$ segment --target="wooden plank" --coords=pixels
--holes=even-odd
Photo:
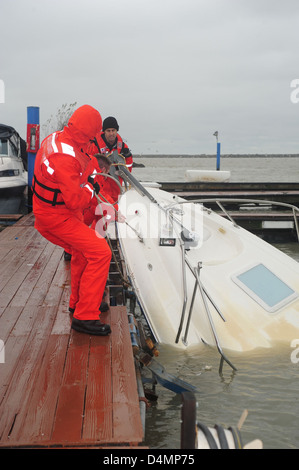
[[[51,440],[53,444],[67,445],[68,444],[77,443],[81,441],[84,412],[86,386],[88,370],[89,348],[90,339],[89,335],[82,334],[72,331],[71,337],[66,359],[61,388],[60,388],[55,419],[53,426],[53,430]]]
[[[27,340],[26,333],[29,334],[31,330],[35,318],[32,311],[32,306],[29,301],[29,308],[11,305],[6,308],[1,318],[1,338],[5,343],[6,359],[5,364],[1,365],[0,396],[0,402],[9,383],[9,377],[13,375],[14,369],[14,364],[18,363],[19,357]],[[69,335],[71,322],[68,310],[68,303],[69,293],[67,289],[64,289],[59,304],[54,324],[50,335]],[[29,317],[26,321],[26,315]],[[22,313],[22,319],[20,317]]]
[[[143,433],[139,407],[139,402],[135,372],[135,368],[132,351],[127,315],[125,307],[112,307],[119,310],[119,314],[112,317],[111,328],[115,333],[112,337],[112,361],[113,365],[112,370],[113,406],[114,432],[114,442],[140,442]]]
[[[70,265],[64,262],[63,257],[63,251],[61,247],[55,246],[52,260],[53,264],[48,263],[47,268],[47,272],[49,268],[50,273],[55,273],[48,288],[47,293],[43,301],[44,304],[49,305],[55,305],[57,306],[60,301],[65,285],[69,285],[67,280],[69,272]],[[58,262],[56,270],[55,269],[55,263]],[[32,295],[31,298],[35,298]]]
[[[27,386],[25,399],[22,407],[18,408],[16,400],[12,400],[16,407],[11,411],[12,387],[9,391],[11,412],[8,421],[7,440],[2,436],[1,445],[34,446],[43,445],[60,446],[105,445],[110,443],[136,445],[142,441],[142,430],[134,369],[130,368],[129,357],[133,361],[129,342],[123,350],[119,340],[123,338],[116,326],[121,326],[124,332],[126,329],[129,340],[128,325],[125,319],[127,315],[118,316],[120,307],[112,307],[117,310],[114,323],[115,341],[119,346],[113,361],[111,354],[112,342],[109,337],[93,337],[72,332],[69,348],[65,353],[68,335],[52,335],[48,342],[47,348],[38,368],[39,374],[35,376],[35,385],[30,394]],[[112,394],[111,384],[115,388]],[[31,375],[35,373],[32,368]]]
[[[39,308],[45,308],[53,306],[56,310],[59,304],[63,291],[63,284],[65,276],[65,268],[64,264],[60,262],[62,253],[56,246],[47,265],[48,269],[44,268],[42,273],[37,282],[34,289],[32,289],[31,294],[23,308],[23,310],[16,323],[12,332],[13,336],[29,334],[38,319],[39,313]]]
[[[42,304],[53,305],[58,304],[64,288],[65,277],[68,267],[66,267],[62,259],[62,249],[54,245],[54,249],[46,265],[44,266],[42,274],[38,279],[34,289],[32,291],[26,305],[44,305]]]
[[[0,323],[1,339],[5,338],[5,364],[1,364],[0,385],[0,447],[94,447],[114,445],[130,445],[141,442],[143,438],[135,373],[127,316],[125,307],[114,307],[100,317],[105,321],[112,323],[112,335],[105,337],[88,336],[71,330],[71,317],[68,311],[68,304],[70,292],[70,264],[64,262],[62,249],[47,242],[27,223],[26,216],[21,225],[4,237],[4,245],[11,247],[11,263],[4,254],[8,271],[2,272],[2,286],[0,312]],[[17,233],[20,237],[13,240],[9,238]]]
[[[18,220],[23,217],[23,214],[0,214],[0,220],[5,220],[14,221]]]
[[[65,357],[69,339],[69,335],[51,335],[49,339],[45,353],[40,364],[37,377],[28,402],[20,411],[12,432],[10,436],[10,444],[13,438],[18,447],[22,443],[25,445],[39,445],[46,441],[50,441],[53,424],[53,417],[55,413],[64,365]]]
[[[70,276],[70,263],[64,263],[64,267],[65,278],[63,284],[62,294],[60,300],[57,311],[57,313],[54,324],[52,330],[52,334],[70,334],[70,327],[72,316],[68,309],[69,305],[70,291],[71,291],[70,286],[71,281]],[[63,263],[61,260],[60,263]]]
[[[11,380],[13,376],[20,357],[27,339],[26,337],[13,337],[9,336],[5,341],[5,362],[0,365],[0,372],[1,370],[0,379],[0,411],[1,409],[1,404],[5,397]],[[1,442],[1,438],[2,430],[0,427],[0,444]]]
[[[1,301],[10,304],[2,313],[1,322],[1,332],[5,332],[6,340],[5,346],[6,354],[6,361],[0,379],[1,400],[0,427],[3,439],[11,444],[18,436],[19,430],[23,429],[23,424],[29,405],[29,399],[34,389],[35,382],[40,381],[43,374],[39,374],[39,368],[51,330],[51,326],[57,310],[57,305],[61,296],[61,271],[65,266],[59,266],[63,250],[50,244],[44,239],[31,226],[22,226],[10,231],[9,236],[17,234],[21,236],[15,240],[14,254],[16,259],[15,267],[19,270],[10,269],[10,278],[6,275],[7,282],[4,289],[1,296]],[[7,229],[1,233],[1,244],[3,237],[6,244],[9,237],[5,233]],[[50,285],[52,289],[48,305],[41,305],[49,295]],[[51,301],[55,291],[56,300],[55,304]],[[55,290],[50,284],[54,280]],[[22,258],[21,265],[17,257]],[[24,394],[24,398],[20,393]]]
[[[18,418],[14,424],[13,431],[8,438],[11,446],[13,438],[17,441],[17,445],[28,445],[28,443],[38,445],[50,440],[61,382],[62,371],[64,370],[65,358],[70,335],[70,327],[71,323],[69,314],[63,301],[64,297],[62,294],[58,309],[62,317],[62,310],[64,316],[64,334],[57,334],[57,329],[54,323],[39,370],[38,378],[36,382],[29,403],[18,414]],[[20,338],[24,339],[24,336],[17,336],[15,339],[12,335],[9,340],[16,339],[17,343],[14,347],[13,356],[14,354],[15,360],[24,349],[19,347],[19,354],[16,354],[16,345],[20,347]],[[12,357],[11,349],[5,345],[8,352],[8,358]],[[65,328],[66,323],[69,327]]]
[[[19,253],[20,253],[26,249],[27,244],[30,239],[37,235],[32,230],[32,228],[21,227],[18,229],[14,226],[12,227],[8,227],[0,233],[1,239],[0,248],[0,252],[1,266],[4,271],[4,262],[8,262],[8,267],[10,261]],[[8,256],[9,252],[11,254]]]
[[[23,310],[23,306],[13,307],[9,306],[9,307],[4,308],[2,313],[1,314],[1,337],[2,341],[6,342],[9,337],[10,336],[14,336],[13,331],[14,327],[21,315]]]
[[[13,246],[13,250],[8,253],[1,261],[1,266],[0,289],[1,290],[11,278],[15,274],[17,277],[20,270],[23,276],[23,272],[27,273],[40,254],[38,249],[40,246],[44,247],[48,243],[44,240],[40,240],[40,236],[37,235],[37,242],[32,235],[29,241],[24,239],[27,235],[25,233],[22,238],[18,239]],[[1,238],[1,246],[2,244],[2,236]]]
[[[248,190],[253,191],[291,191],[299,191],[299,182],[234,182],[228,181],[224,182],[214,181],[216,182],[209,181],[193,182],[181,181],[179,182],[159,182],[161,189],[172,192],[173,191],[195,191],[233,191],[231,190],[240,191]]]
[[[35,213],[31,212],[26,215],[25,215],[20,219],[17,221],[15,225],[22,226],[34,226],[35,218],[34,214]]]
[[[38,315],[35,315],[36,319],[29,334],[23,336],[24,346],[13,369],[13,373],[5,395],[0,406],[0,417],[1,443],[7,443],[18,442],[13,429],[18,429],[18,423],[27,407],[39,375],[43,356],[47,343],[47,339],[51,330],[50,326],[53,322],[56,311],[55,307],[37,307]]]
[[[12,306],[23,306],[25,305],[33,290],[36,286],[40,278],[43,274],[48,261],[51,257],[55,247],[50,244],[46,244],[45,249],[41,251],[36,249],[30,250],[26,250],[27,256],[23,258],[23,262],[13,274],[8,269],[8,272],[1,275],[1,283],[2,287],[1,296],[1,307],[6,307],[9,303]]]
[[[18,224],[23,225],[27,224],[27,225],[31,224],[29,225],[34,225],[35,217],[33,212],[30,213],[25,217],[18,222]]]
[[[29,225],[29,226],[18,225],[20,224],[16,223],[14,225],[7,227],[2,231],[1,232],[1,244],[6,242],[10,242],[12,241],[14,242],[18,240],[22,237],[22,243],[23,245],[27,243],[27,241],[33,237],[35,237],[38,232]]]
[[[84,423],[82,438],[83,442],[96,442],[105,443],[112,442],[113,434],[113,417],[111,369],[114,365],[111,358],[111,338],[108,336],[103,338],[97,337],[91,337],[89,368],[86,395]]]
[[[47,266],[54,252],[55,246],[49,243],[48,243],[37,258],[35,262],[31,259],[32,262],[28,264],[30,268],[28,272],[27,271],[23,272],[23,281],[20,285],[16,283],[15,276],[11,277],[10,284],[15,287],[15,293],[11,297],[9,301],[12,307],[24,306],[29,299],[34,289],[40,289],[42,284],[44,285],[44,278],[47,277],[50,284],[53,275],[51,275]],[[8,295],[8,288],[9,284],[7,284],[4,290],[5,297]],[[45,288],[41,291],[46,292]]]

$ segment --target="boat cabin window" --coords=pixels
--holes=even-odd
[[[0,155],[8,155],[8,143],[7,139],[0,139]]]
[[[274,313],[283,306],[298,297],[298,294],[286,284],[271,271],[267,267],[262,264],[258,264],[247,270],[233,277],[234,282],[239,285],[242,289],[270,313]]]

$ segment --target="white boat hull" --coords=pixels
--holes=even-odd
[[[155,204],[132,188],[120,198],[119,208],[129,224],[118,224],[118,235],[130,278],[153,334],[158,342],[182,349],[199,346],[204,343],[215,345],[214,327],[222,348],[238,351],[246,351],[262,347],[270,347],[277,341],[290,341],[295,338],[299,338],[299,264],[295,261],[264,241],[220,216],[212,211],[203,210],[202,205],[189,202],[175,206],[175,215],[189,231],[196,232],[200,238],[197,246],[191,246],[186,253],[187,266],[185,272],[180,237],[176,232],[176,246],[159,246],[160,238],[167,239],[170,234],[169,221],[165,212],[160,207],[166,207],[174,202],[174,195],[155,188],[147,188],[161,206]],[[255,275],[267,278],[272,276],[275,290],[279,287],[282,291],[272,306],[272,293],[251,294],[242,280],[244,276],[249,284],[254,282]],[[193,268],[198,269],[199,278],[214,304],[202,296],[197,284],[196,294],[189,327],[187,323],[196,281]],[[184,310],[185,314],[180,335],[178,332]],[[212,317],[212,326],[205,306],[205,302]],[[226,321],[221,318],[216,307],[220,310]],[[184,271],[186,282],[186,289],[184,292]],[[176,197],[177,202],[185,200]],[[259,290],[260,282],[255,289]]]

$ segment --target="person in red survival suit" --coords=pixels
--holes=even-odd
[[[103,127],[101,132],[98,132],[92,144],[88,148],[88,153],[92,155],[99,153],[104,155],[108,155],[115,150],[124,157],[126,166],[130,172],[132,172],[133,162],[133,156],[127,144],[126,144],[118,133],[119,127],[118,123],[115,117],[110,116],[105,118],[103,122]],[[120,193],[119,188],[118,190],[118,196]],[[122,181],[121,178],[119,178],[121,184]]]
[[[79,292],[72,322],[72,328],[83,333],[98,335],[106,335],[111,332],[110,325],[101,322],[99,318],[99,311],[107,279],[111,257],[111,251],[105,239],[98,236],[95,231],[85,224],[83,218],[83,210],[89,206],[94,193],[93,185],[88,181],[88,177],[94,170],[94,161],[85,151],[90,140],[94,138],[98,129],[102,124],[101,115],[97,110],[87,104],[77,109],[70,118],[68,124],[62,131],[51,134],[42,143],[36,157],[33,181],[33,210],[35,217],[35,227],[45,238],[53,243],[62,247],[67,252],[72,254],[71,265],[71,278],[76,271],[79,259],[85,258],[86,263],[80,279]]]
[[[92,184],[95,190],[95,194],[92,198],[89,205],[83,210],[83,219],[85,224],[89,226],[98,233],[101,237],[105,238],[107,229],[110,222],[117,220],[124,223],[125,218],[118,212],[117,195],[115,200],[111,195],[113,191],[111,191],[110,182],[112,182],[112,188],[117,184],[107,177],[111,163],[107,157],[103,155],[98,154],[93,157],[94,169],[91,175],[87,178]],[[75,263],[72,263],[71,290],[71,294],[69,304],[69,310],[74,313],[79,297],[80,285],[82,274],[86,268],[87,260],[80,252],[76,252],[76,256]],[[105,301],[102,301],[100,307],[101,313],[106,311],[110,308]],[[104,292],[103,299],[107,293]]]
[[[98,220],[102,217],[97,213],[104,215],[103,222],[99,225],[103,229],[98,231],[101,237],[106,238],[106,231],[104,230],[107,218],[109,222],[116,219],[122,222],[124,218],[117,212],[118,208],[110,194],[110,186],[105,185],[105,176],[108,172],[111,164],[108,158],[102,155],[90,156],[91,162],[91,166],[93,170],[89,176],[87,181],[91,183],[94,189],[95,195],[91,198],[89,206],[83,210],[83,217],[84,223],[94,229]],[[76,251],[74,255],[75,259],[71,266],[72,267],[71,284],[71,293],[69,303],[69,312],[74,313],[79,297],[81,278],[86,267],[87,261],[86,257],[80,252]],[[109,309],[108,305],[104,300],[100,303],[100,311],[103,313]],[[104,291],[103,300],[107,293]],[[109,212],[107,215],[107,208]]]
[[[94,167],[93,173],[89,175],[88,179],[92,184],[95,190],[95,194],[91,200],[89,206],[83,211],[84,223],[94,229],[101,237],[106,238],[109,223],[115,220],[121,223],[125,221],[125,217],[118,211],[117,199],[118,195],[113,199],[113,194],[115,187],[119,188],[118,184],[111,177],[107,176],[111,165],[109,158],[101,154],[97,154],[91,157],[93,159]],[[77,252],[75,265],[73,265],[71,283],[71,293],[69,305],[69,310],[73,312],[78,301],[79,295],[79,287],[82,274],[86,266],[87,260],[82,254]],[[107,311],[109,308],[108,304],[103,300],[100,306],[101,313]],[[104,292],[104,298],[107,292]]]

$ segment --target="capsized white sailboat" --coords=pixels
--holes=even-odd
[[[277,341],[290,341],[299,337],[299,263],[258,237],[198,203],[187,201],[155,187],[143,188],[131,178],[132,187],[121,196],[118,209],[125,215],[127,224],[118,223],[118,235],[130,279],[152,332],[157,342],[183,349],[208,344],[217,346],[219,350],[249,351],[256,348],[273,346]]]
[[[270,347],[274,341],[291,340],[299,335],[299,264],[276,248],[210,210],[204,210],[202,205],[188,202],[156,188],[146,188],[157,203],[132,188],[121,197],[119,209],[126,217],[130,226],[118,223],[118,235],[131,279],[149,324],[157,342],[184,348],[204,343],[215,344],[215,331],[223,348],[239,351],[244,351],[260,347]]]

